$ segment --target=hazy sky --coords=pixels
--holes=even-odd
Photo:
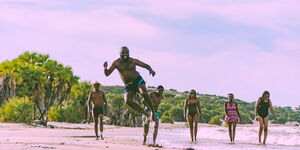
[[[252,0],[152,0],[121,0],[117,1],[105,0],[0,0],[0,61],[11,60],[26,51],[33,51],[47,54],[64,64],[72,66],[75,73],[83,80],[98,81],[105,85],[123,85],[123,84],[116,70],[110,77],[105,77],[103,73],[103,62],[107,60],[110,64],[119,57],[120,47],[125,45],[129,47],[131,57],[137,58],[152,66],[157,73],[156,77],[151,77],[145,69],[137,68],[149,85],[156,86],[161,83],[166,89],[173,88],[183,91],[193,89],[200,93],[205,93],[225,96],[230,92],[234,93],[236,98],[248,101],[255,101],[266,90],[270,91],[273,105],[288,106],[300,106],[300,14],[300,0],[274,0],[270,1]]]

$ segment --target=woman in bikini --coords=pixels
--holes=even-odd
[[[184,107],[184,118],[186,118],[189,124],[190,129],[190,133],[192,141],[197,141],[197,130],[199,118],[200,116],[200,120],[202,119],[201,112],[200,102],[197,98],[196,96],[196,92],[195,90],[191,90],[189,93],[189,95],[188,99],[186,99]]]
[[[268,131],[268,112],[270,107],[271,112],[273,115],[276,121],[277,121],[277,119],[274,112],[271,100],[269,99],[270,97],[270,93],[268,91],[264,91],[261,97],[257,100],[255,109],[256,119],[257,120],[259,121],[259,135],[258,133],[259,140],[259,144],[261,144],[261,139],[262,131],[264,131],[264,137],[263,144],[266,144],[266,142]]]
[[[234,144],[235,136],[236,127],[238,120],[238,118],[241,122],[240,113],[239,115],[238,105],[234,100],[234,95],[231,93],[229,93],[228,96],[228,101],[226,101],[224,105],[225,115],[225,122],[227,122],[228,126],[230,141],[230,143]]]

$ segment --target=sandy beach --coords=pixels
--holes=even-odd
[[[270,125],[270,132],[268,138],[268,144],[265,146],[257,145],[256,142],[257,138],[256,125],[238,125],[236,139],[236,144],[229,144],[227,128],[220,126],[215,126],[204,124],[199,124],[198,142],[194,143],[190,142],[189,131],[185,123],[165,124],[161,124],[158,136],[157,143],[163,146],[163,148],[151,147],[142,145],[142,138],[143,128],[133,128],[104,125],[104,140],[95,140],[93,126],[93,124],[75,124],[51,122],[48,124],[54,127],[54,128],[21,124],[0,123],[0,142],[1,150],[21,150],[56,149],[69,150],[82,149],[97,150],[101,149],[106,150],[151,150],[158,149],[163,150],[192,148],[197,149],[220,149],[224,150],[235,149],[233,150],[244,149],[252,150],[261,149],[273,149],[280,150],[285,149],[289,150],[300,149],[300,127],[280,125]],[[153,126],[149,133],[147,144],[152,144],[152,138]]]

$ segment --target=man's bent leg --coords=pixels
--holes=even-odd
[[[151,109],[152,113],[152,120],[155,121],[156,119],[153,105],[149,95],[146,88],[145,84],[141,84],[139,87],[139,91],[142,96],[147,104],[149,105],[147,106]]]
[[[142,109],[137,103],[133,102],[133,98],[135,95],[136,94],[132,91],[127,91],[129,92],[124,93],[124,99],[126,103],[127,104],[133,109],[140,113],[144,114],[145,116],[149,117],[149,114]]]

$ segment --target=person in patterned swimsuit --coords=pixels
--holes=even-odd
[[[233,144],[235,139],[235,135],[236,127],[238,120],[242,121],[241,120],[238,108],[238,104],[234,101],[234,95],[231,93],[229,93],[228,96],[228,101],[226,101],[224,105],[225,115],[225,122],[227,122],[228,126],[230,141],[231,144]]]

